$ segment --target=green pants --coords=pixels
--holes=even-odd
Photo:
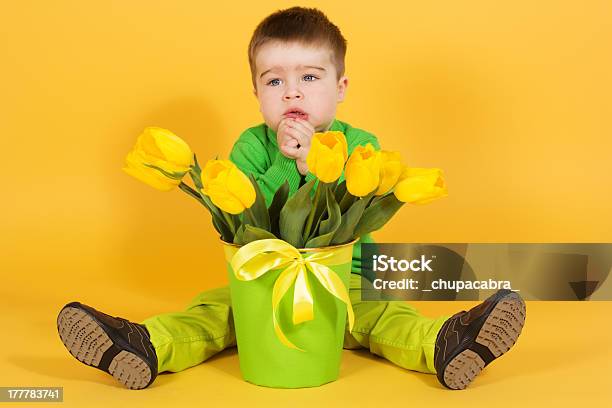
[[[401,367],[426,373],[435,373],[434,362],[434,350],[437,333],[448,316],[429,318],[421,316],[416,309],[402,301],[361,301],[361,277],[357,274],[351,274],[349,294],[355,316],[354,326],[352,332],[345,331],[344,349],[368,348],[372,353],[385,358]],[[160,373],[166,371],[177,372],[201,363],[226,348],[236,345],[229,288],[227,286],[202,292],[194,298],[184,311],[157,315],[143,321],[149,332],[158,357],[158,369]]]

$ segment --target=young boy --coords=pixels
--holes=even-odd
[[[235,144],[229,157],[245,174],[254,174],[269,204],[276,189],[287,180],[292,194],[313,175],[307,171],[306,158],[313,133],[331,130],[343,131],[347,139],[349,154],[356,146],[371,143],[379,150],[378,140],[372,134],[335,119],[337,104],[344,100],[348,82],[344,72],[346,42],[338,28],[319,10],[294,7],[273,14],[263,20],[255,30],[249,46],[249,59],[255,96],[258,100],[265,123],[245,130]],[[425,318],[405,302],[361,302],[360,243],[355,248],[349,293],[355,315],[354,330],[345,333],[345,349],[364,347],[406,369],[436,374],[440,383],[451,389],[464,389],[484,367],[511,348],[523,328],[526,306],[517,293],[502,289],[471,310],[437,318]],[[58,315],[58,330],[62,341],[72,355],[84,363],[107,372],[129,389],[147,388],[161,371],[177,372],[198,364],[224,349],[236,345],[228,286],[200,293],[183,311],[154,316],[139,324],[117,317],[112,317],[78,302],[68,303]],[[363,236],[361,242],[372,242],[371,236]]]

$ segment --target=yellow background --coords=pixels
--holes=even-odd
[[[199,291],[227,283],[220,247],[206,211],[182,192],[160,193],[121,172],[123,160],[142,128],[151,125],[169,128],[188,142],[201,160],[226,155],[241,131],[262,121],[251,87],[246,49],[252,30],[265,15],[294,2],[116,1],[57,1],[8,2],[3,8],[0,29],[0,125],[2,185],[0,251],[1,266],[2,370],[0,385],[66,385],[66,398],[120,390],[104,374],[78,366],[63,348],[54,328],[57,311],[70,300],[80,300],[109,313],[139,321],[153,314],[181,309]],[[401,152],[407,165],[444,168],[450,197],[422,207],[406,207],[374,238],[384,242],[612,242],[612,164],[611,157],[612,31],[609,1],[448,1],[421,2],[305,1],[299,5],[320,7],[348,39],[347,70],[349,81],[347,100],[339,106],[338,118],[377,135],[384,148]],[[555,327],[550,320],[576,323],[575,331],[586,330],[581,312],[595,317],[588,329],[599,330],[597,317],[609,319],[610,306],[606,303],[593,304],[528,302],[541,321],[529,320],[519,344],[524,350],[501,360],[483,393],[532,386],[541,380],[557,391],[572,378],[585,377],[597,385],[602,353],[610,364],[610,329],[596,346],[587,340],[603,333],[583,333],[564,345],[552,346],[559,354],[544,361],[553,364],[554,375],[537,366],[536,361],[567,327]],[[434,378],[367,362],[363,383],[389,378],[415,382],[414,389],[451,398],[436,387]],[[419,304],[425,314],[454,312],[461,303]],[[235,355],[228,351],[233,372],[227,390],[242,390]],[[593,388],[583,394],[570,394],[582,403],[611,396]],[[171,386],[158,388],[159,395],[194,391],[175,379]],[[203,365],[181,374],[197,385],[208,368]],[[365,363],[366,354],[348,353],[351,365]],[[527,368],[535,375],[515,378]],[[202,392],[213,391],[209,383]]]

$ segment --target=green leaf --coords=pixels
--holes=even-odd
[[[230,217],[233,223],[235,229],[237,230],[243,223],[239,214],[228,214]]]
[[[268,231],[255,227],[251,225],[247,224],[244,228],[244,233],[242,237],[243,244],[247,244],[253,241],[264,239],[273,239],[278,238]]]
[[[303,235],[303,241],[306,242],[310,236],[314,235],[318,226],[320,220],[326,207],[327,198],[326,192],[331,186],[331,184],[320,182],[315,186],[316,190],[315,194],[313,198],[313,206],[310,213],[304,228]],[[313,227],[313,220],[314,222],[314,230]]]
[[[237,229],[236,233],[233,238],[233,243],[239,245],[243,245],[245,244],[244,240],[245,228],[246,228],[245,224],[243,224]]]
[[[256,192],[256,198],[254,204],[249,209],[245,210],[245,222],[268,231],[270,230],[270,220],[267,207],[266,208],[265,198],[257,182],[252,174],[250,174],[249,178]]]
[[[337,229],[340,224],[341,220],[339,207],[335,200],[333,193],[328,189],[326,193],[327,211],[329,215],[327,219],[321,222],[320,230],[321,234],[326,234]]]
[[[214,217],[212,217],[212,221],[213,225],[217,231],[221,234],[221,239],[226,242],[233,242],[233,237],[231,232],[227,225],[223,223],[220,223],[218,219]]]
[[[352,238],[354,230],[361,218],[367,205],[368,204],[373,193],[372,193],[366,197],[358,199],[342,216],[341,224],[331,241],[331,245],[348,243]]]
[[[389,220],[401,207],[404,203],[397,199],[394,194],[390,194],[369,207],[364,211],[363,215],[354,230],[352,238],[357,238],[363,236],[364,234],[372,232],[382,228]]]
[[[334,198],[333,194],[332,185],[331,183],[327,183],[319,182],[320,187],[321,191],[319,199],[316,204],[315,208],[314,219],[316,220],[320,219],[323,213],[326,208],[326,204],[328,200],[327,194],[329,190],[332,194],[332,198]],[[334,201],[335,203],[335,198]]]
[[[302,234],[305,221],[309,214],[312,207],[312,202],[310,196],[310,192],[316,180],[316,178],[308,182],[298,189],[296,193],[285,203],[280,213],[279,227],[281,238],[297,248],[301,247],[303,243]]]
[[[307,248],[323,247],[328,246],[331,241],[341,222],[341,215],[339,206],[336,201],[333,193],[331,189],[327,189],[326,192],[327,212],[329,215],[327,219],[321,222],[320,235],[309,240],[306,244]]]
[[[191,168],[190,172],[189,173],[194,183],[194,184],[198,190],[202,190],[203,188],[203,184],[201,179],[201,175],[202,171],[197,159],[197,157],[194,152],[194,164]]]
[[[173,172],[175,173],[168,172],[161,168],[157,166],[145,163],[144,164],[143,162],[144,166],[152,168],[158,171],[164,175],[165,177],[176,180],[181,180],[185,176],[186,172]]]
[[[279,221],[281,209],[282,209],[286,202],[289,194],[289,184],[286,180],[276,192],[268,210],[270,221],[270,230],[275,236],[280,236]]]
[[[338,184],[335,190],[335,196],[336,202],[340,203],[342,199],[347,191],[346,184],[346,180],[344,180],[339,184]]]
[[[372,205],[376,203],[389,195],[394,193],[387,193],[389,194],[377,196],[373,198],[370,202],[370,205]]]
[[[320,235],[319,230],[320,224],[324,217],[328,214],[327,209],[328,208],[325,208],[316,221],[313,228],[311,228],[311,231],[308,240],[315,237],[315,236]]]
[[[358,198],[359,197],[353,196],[347,189],[344,194],[342,198],[339,202],[340,209],[343,214],[355,203]]]

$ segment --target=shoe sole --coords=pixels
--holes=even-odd
[[[515,293],[510,293],[499,300],[483,324],[476,337],[475,342],[488,349],[496,359],[508,351],[515,343],[521,332],[525,322],[526,308],[524,301]],[[465,389],[487,364],[478,353],[468,348],[457,355],[448,363],[444,371],[444,381],[449,388],[458,390]]]
[[[150,384],[152,374],[151,370],[145,361],[135,354],[117,346],[95,319],[83,310],[73,307],[65,307],[58,316],[57,322],[58,332],[65,347],[76,359],[89,366],[97,368],[110,374],[125,387],[131,389],[144,389]],[[108,364],[108,368],[104,368],[103,355],[113,347],[119,351]]]

